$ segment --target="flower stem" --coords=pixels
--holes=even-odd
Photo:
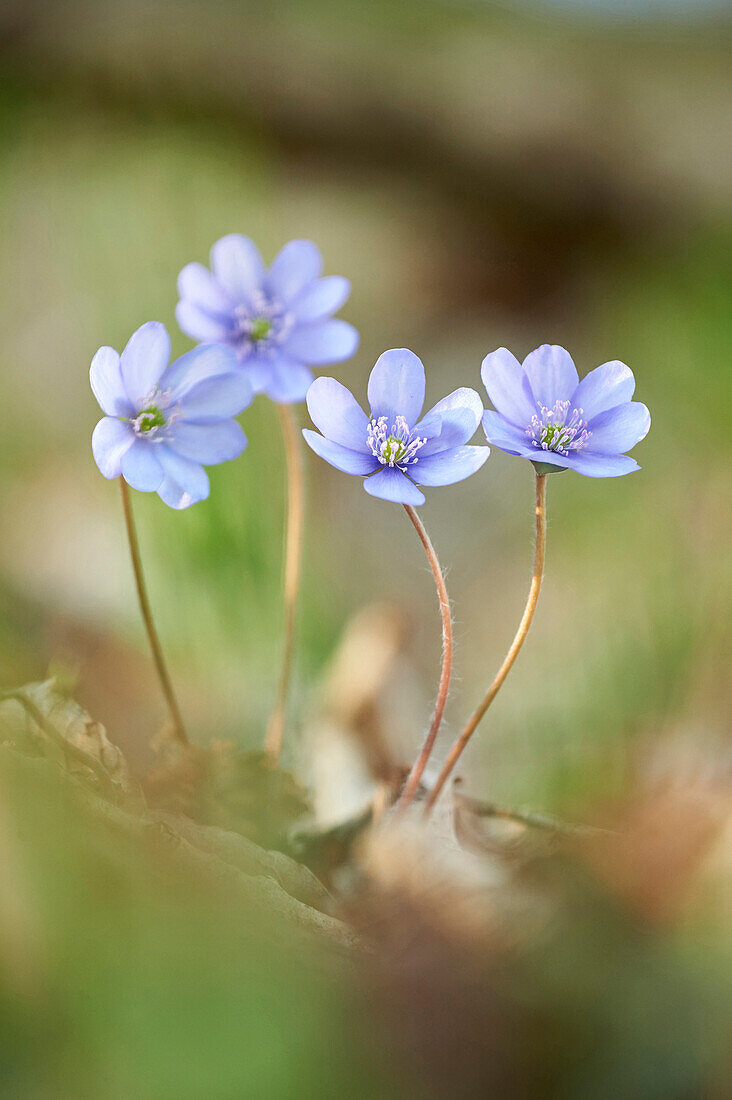
[[[442,619],[442,668],[435,708],[429,731],[419,755],[408,777],[397,808],[399,813],[403,813],[413,800],[432,751],[441,723],[447,699],[452,667],[453,645],[452,622],[448,595],[439,561],[422,522],[412,506],[403,505],[422,543],[435,580]]]
[[[514,663],[529,631],[537,604],[541,587],[544,567],[546,539],[546,473],[536,473],[536,536],[534,566],[528,598],[518,629],[501,666],[484,698],[453,745],[428,799],[425,812],[429,812],[436,801],[444,785],[472,735],[499,691]]]
[[[283,740],[287,700],[293,661],[297,607],[300,583],[303,533],[304,500],[302,456],[295,417],[290,405],[277,405],[282,429],[286,463],[287,489],[287,516],[285,538],[285,557],[283,591],[284,615],[284,635],[282,655],[274,706],[269,720],[265,742],[265,749],[271,765],[276,765],[280,758]]]
[[[124,515],[139,603],[158,676],[169,710],[177,740],[184,744],[189,743],[178,704],[167,669],[152,615],[142,568],[138,539],[133,515],[129,490],[124,478],[120,477],[120,483]]]

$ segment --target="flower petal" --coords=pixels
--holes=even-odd
[[[136,412],[140,410],[146,397],[151,394],[167,367],[170,355],[170,338],[163,323],[151,321],[141,326],[131,337],[121,355],[121,373],[127,394]]]
[[[381,465],[374,455],[352,450],[320,435],[310,429],[303,429],[303,435],[306,441],[313,451],[337,469],[345,473],[363,475],[374,473]]]
[[[351,284],[349,280],[340,276],[328,276],[316,280],[304,288],[290,304],[289,309],[298,322],[309,323],[329,316],[337,312],[349,297],[351,289]]]
[[[481,378],[494,408],[508,421],[515,426],[524,429],[529,423],[536,410],[536,404],[527,375],[518,360],[508,349],[501,347],[486,356],[481,364]]]
[[[639,402],[629,402],[601,413],[589,422],[588,429],[591,433],[587,446],[588,453],[623,454],[646,436],[650,427],[650,413],[646,406]]]
[[[577,456],[575,452],[568,456],[563,456],[557,452],[545,451],[539,448],[527,447],[522,451],[521,456],[533,462],[538,462],[546,465],[555,466],[562,469],[570,469],[574,468],[574,460]]]
[[[641,468],[631,456],[625,455],[613,455],[597,454],[589,452],[581,452],[570,456],[565,460],[568,467],[585,476],[597,478],[620,476],[636,471]]]
[[[159,447],[161,464],[165,474],[164,480],[158,489],[158,494],[167,505],[175,509],[180,510],[207,498],[211,489],[208,476],[203,468],[195,462],[181,456],[164,445]]]
[[[304,290],[307,285],[319,277],[322,267],[322,258],[319,250],[315,244],[308,240],[294,240],[287,243],[279,252],[272,263],[266,278],[267,287],[270,293],[285,303],[289,303]]]
[[[423,364],[414,353],[406,349],[393,349],[382,353],[371,372],[368,384],[368,398],[373,419],[385,415],[391,426],[396,416],[403,416],[411,428],[419,418],[424,403],[425,389],[425,374]]]
[[[454,391],[435,405],[413,428],[416,433],[427,437],[428,441],[421,449],[419,454],[420,460],[434,453],[465,444],[472,438],[480,423],[483,410],[482,402],[478,394],[472,389],[464,387]],[[436,425],[436,431],[432,434],[432,424]]]
[[[92,390],[101,408],[108,416],[127,417],[134,415],[134,411],[127,395],[122,378],[119,355],[112,347],[100,347],[94,356],[90,368],[90,382]]]
[[[600,413],[632,400],[635,389],[635,379],[629,367],[619,361],[610,361],[590,371],[579,384],[572,398],[573,408],[582,409],[584,418],[589,421]]]
[[[200,424],[183,421],[176,425],[171,440],[166,446],[178,454],[199,464],[212,465],[235,459],[243,452],[247,444],[247,439],[240,425],[232,418],[215,423]]]
[[[216,278],[235,301],[240,302],[250,297],[261,285],[264,278],[265,270],[258,248],[250,239],[238,234],[229,234],[216,242],[212,247],[210,257],[212,270]]]
[[[178,325],[183,332],[195,340],[209,343],[226,342],[229,337],[229,327],[225,320],[210,315],[197,305],[188,300],[180,300],[175,306],[175,314]]]
[[[92,437],[92,446],[93,456],[98,467],[103,476],[108,479],[121,476],[121,459],[132,445],[135,439],[134,433],[131,427],[118,419],[110,417],[106,417],[99,421],[94,430]]]
[[[562,346],[545,344],[541,346],[527,356],[523,363],[523,368],[529,380],[536,402],[551,409],[558,400],[567,401],[573,397],[579,381],[576,367],[569,353]]]
[[[359,334],[353,326],[343,320],[331,319],[308,325],[297,325],[283,343],[283,351],[289,356],[314,366],[331,364],[348,359],[353,355],[359,345]]]
[[[313,381],[313,373],[310,367],[289,358],[281,353],[276,353],[270,360],[262,390],[272,400],[281,404],[291,404],[303,401]]]
[[[250,380],[240,371],[217,375],[199,382],[187,391],[180,404],[180,414],[184,421],[203,423],[225,420],[238,415],[252,403],[254,395]]]
[[[417,484],[428,486],[445,486],[462,480],[479,470],[489,456],[490,448],[483,446],[458,446],[423,458],[419,456],[416,462],[409,467],[410,476]]]
[[[164,449],[156,445],[136,438],[131,446],[121,458],[121,472],[125,479],[131,487],[143,492],[157,491],[163,480],[163,469],[155,451]]]
[[[488,442],[510,454],[517,455],[523,454],[528,448],[529,442],[524,432],[517,428],[491,409],[487,409],[483,414],[483,431]]]
[[[407,476],[395,467],[383,467],[380,471],[367,478],[363,484],[365,490],[372,496],[392,502],[413,505],[422,505],[426,498]]]
[[[253,353],[241,361],[239,369],[249,382],[255,395],[265,392],[270,374],[272,361],[270,356]]]
[[[205,312],[215,314],[227,314],[236,304],[233,298],[215,276],[205,267],[201,263],[191,262],[180,271],[177,282],[178,291],[181,299],[187,300],[201,309]]]
[[[349,390],[333,378],[321,377],[312,382],[307,394],[307,405],[312,421],[325,437],[354,451],[371,454],[367,441],[369,420]]]
[[[202,381],[218,376],[238,372],[238,361],[233,349],[223,344],[203,344],[175,360],[166,371],[160,380],[160,390],[171,391],[176,400],[180,400]]]

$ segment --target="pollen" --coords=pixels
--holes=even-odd
[[[373,454],[383,465],[395,466],[404,472],[405,467],[418,461],[417,452],[428,440],[415,435],[410,429],[404,417],[397,416],[390,428],[386,415],[370,420],[367,435],[367,441]]]
[[[572,452],[578,452],[586,446],[592,434],[587,428],[587,422],[583,417],[583,409],[570,409],[570,402],[558,400],[551,410],[539,404],[538,414],[534,414],[526,433],[535,448],[567,456]]]

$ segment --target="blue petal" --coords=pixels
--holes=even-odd
[[[184,422],[176,423],[168,448],[183,457],[204,465],[212,465],[235,459],[243,452],[247,444],[247,439],[240,425],[233,418],[210,424],[197,424]]]
[[[306,441],[313,451],[343,473],[363,475],[374,473],[381,465],[374,455],[355,451],[330,440],[309,429],[303,429],[303,435]]]
[[[416,506],[424,503],[425,497],[407,476],[395,467],[383,467],[380,471],[367,478],[363,483],[365,491],[375,497],[393,502]]]
[[[121,373],[119,354],[110,347],[101,347],[95,354],[90,367],[90,381],[92,390],[101,408],[108,416],[131,417],[135,412],[127,396]]]
[[[565,461],[567,466],[579,473],[589,477],[598,478],[621,476],[640,469],[638,463],[631,457],[627,455],[614,455],[596,454],[589,451],[571,455]],[[540,461],[544,460],[542,455]]]
[[[541,346],[527,356],[523,363],[523,368],[529,380],[536,402],[551,409],[558,400],[569,401],[573,397],[579,381],[576,368],[570,354],[562,346],[545,344]]]
[[[135,410],[139,411],[143,406],[144,400],[151,394],[167,367],[170,355],[170,338],[164,325],[159,322],[148,322],[140,327],[131,337],[121,355],[121,372],[127,394]]]
[[[471,439],[478,427],[483,411],[482,401],[474,390],[465,387],[456,390],[436,404],[414,428],[415,433],[427,437],[428,441],[420,450],[420,459],[434,453],[465,444]],[[431,424],[439,425],[432,435]]]
[[[573,468],[576,455],[573,453],[569,456],[563,456],[557,452],[545,451],[539,448],[528,446],[523,449],[520,456],[534,462],[539,462],[544,464],[553,465],[563,469],[568,468]]]
[[[271,294],[287,304],[303,291],[308,284],[318,278],[322,269],[322,258],[317,246],[309,240],[292,240],[283,247],[273,261],[266,277],[267,288]]]
[[[462,480],[479,470],[489,456],[490,448],[483,446],[459,446],[423,458],[419,456],[416,462],[409,467],[410,476],[417,484],[428,486],[445,486]]]
[[[181,399],[195,386],[206,379],[225,374],[235,373],[238,369],[238,361],[233,348],[223,344],[204,344],[186,353],[173,362],[160,380],[160,390],[171,391],[177,401]]]
[[[272,400],[280,404],[287,404],[298,403],[304,400],[313,380],[313,373],[310,367],[289,358],[281,353],[277,353],[270,359],[262,391]]]
[[[491,401],[498,413],[513,425],[522,429],[528,426],[536,410],[536,404],[527,375],[518,360],[508,349],[502,347],[484,357],[481,368],[481,378]]]
[[[509,453],[520,455],[527,450],[528,441],[524,431],[507,422],[498,413],[491,410],[487,410],[483,413],[482,424],[485,435],[488,442]]]
[[[342,361],[351,357],[357,349],[359,341],[359,334],[353,326],[339,319],[331,319],[308,325],[297,325],[283,343],[283,350],[287,355],[311,365],[326,365]]]
[[[194,340],[211,343],[226,342],[229,337],[230,330],[227,322],[223,319],[212,316],[197,305],[188,300],[180,300],[175,306],[175,316],[180,329]]]
[[[177,454],[164,445],[159,447],[161,464],[165,474],[164,480],[158,489],[159,496],[169,506],[178,510],[185,508],[208,497],[210,489],[208,476],[201,466],[194,462]]]
[[[650,427],[650,412],[644,404],[637,402],[629,402],[601,413],[589,422],[588,429],[591,433],[587,449],[592,453],[599,452],[605,454],[623,454],[646,436]]]
[[[298,322],[308,323],[328,317],[338,311],[348,298],[351,290],[351,285],[348,279],[340,276],[327,276],[311,283],[291,302],[289,309]]]
[[[122,458],[132,445],[135,439],[134,434],[130,426],[115,418],[106,417],[99,421],[94,430],[92,437],[92,450],[95,461],[100,471],[105,478],[112,478],[119,477],[121,473],[121,462]]]
[[[406,349],[393,349],[382,353],[371,372],[368,385],[368,396],[372,417],[386,416],[391,426],[396,416],[403,416],[411,428],[419,418],[424,403],[425,389],[425,374],[423,364],[414,353]]]
[[[368,434],[369,420],[348,389],[332,378],[320,377],[313,382],[307,393],[307,405],[312,421],[324,436],[350,449],[370,454],[367,438]]]
[[[136,439],[132,445],[121,458],[121,471],[122,475],[131,487],[143,492],[157,491],[163,479],[163,470],[160,462],[155,452],[164,448],[152,443]]]
[[[219,281],[209,270],[199,263],[192,262],[188,264],[180,271],[177,282],[178,291],[181,299],[187,300],[201,309],[205,312],[215,314],[227,314],[236,304],[234,300]]]
[[[250,239],[238,234],[230,234],[217,241],[211,249],[211,265],[214,275],[236,302],[250,299],[253,293],[261,287],[265,270],[260,254],[256,246]]]
[[[270,357],[253,353],[246,357],[241,363],[239,368],[250,384],[255,395],[265,392],[270,374],[272,361]]]
[[[224,420],[238,415],[251,404],[254,396],[250,381],[242,371],[217,375],[203,380],[189,389],[180,403],[180,414],[185,421],[193,421],[200,423]]]
[[[589,372],[579,384],[572,398],[573,408],[581,408],[585,419],[589,420],[601,413],[631,400],[635,389],[635,380],[631,370],[620,361],[610,361]]]

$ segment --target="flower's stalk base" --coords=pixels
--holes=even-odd
[[[287,700],[293,664],[297,608],[300,584],[304,517],[303,463],[296,419],[291,406],[277,404],[281,424],[286,462],[287,492],[287,514],[285,534],[283,595],[284,615],[284,633],[282,655],[274,706],[269,721],[265,741],[265,750],[271,765],[276,766],[279,761],[283,745]]]
[[[433,748],[442,720],[447,699],[452,668],[453,646],[452,624],[449,600],[443,575],[437,556],[421,520],[413,507],[409,505],[403,505],[417,533],[424,548],[436,585],[442,621],[442,669],[433,718],[423,746],[408,777],[397,807],[397,814],[403,813],[413,801]]]
[[[163,655],[152,614],[143,573],[138,539],[133,515],[129,489],[123,477],[119,477],[124,515],[134,574],[140,607],[160,684],[168,706],[176,739],[183,744],[189,743],[176,697]]]
[[[543,475],[562,472],[566,472],[567,468],[544,462],[538,461],[531,461],[537,475]]]
[[[543,577],[546,541],[546,474],[539,469],[540,463],[534,463],[536,470],[536,541],[533,573],[527,602],[518,629],[501,666],[484,698],[453,745],[428,799],[425,812],[429,813],[472,735],[499,691],[515,661],[529,631],[537,605]],[[558,468],[552,467],[552,472]]]

